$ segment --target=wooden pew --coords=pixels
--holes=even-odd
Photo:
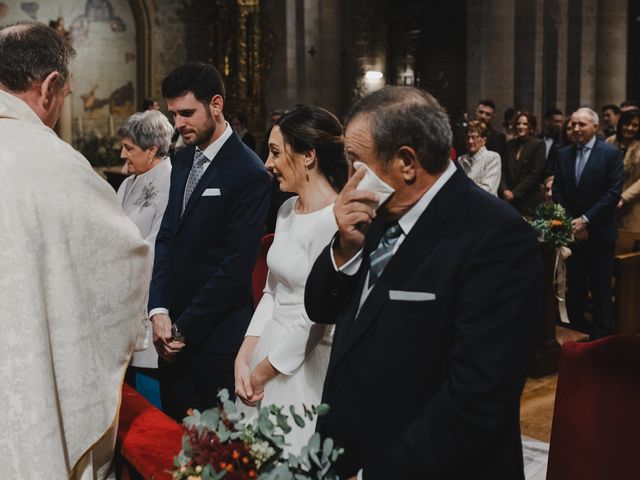
[[[640,240],[640,232],[620,229],[619,238],[616,244],[616,254],[614,259],[613,280],[614,310],[616,325],[616,333],[625,334],[640,334],[640,252],[633,252],[634,248]]]

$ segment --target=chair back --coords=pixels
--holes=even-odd
[[[551,436],[547,476],[548,480],[578,479],[583,480],[611,480],[639,478],[640,472],[640,336],[617,335],[586,343],[565,343],[562,349]]]
[[[257,305],[262,297],[268,272],[267,259],[268,250],[273,242],[274,234],[267,234],[261,238],[258,257],[252,275],[252,286],[254,305],[254,309]]]

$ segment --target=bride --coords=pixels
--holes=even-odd
[[[342,126],[336,117],[323,108],[303,106],[295,109],[281,118],[272,130],[269,140],[269,156],[265,165],[277,179],[282,191],[293,192],[298,195],[287,200],[279,209],[274,240],[267,257],[269,271],[263,297],[256,309],[235,362],[235,390],[240,408],[249,421],[257,414],[256,404],[284,406],[287,415],[292,404],[300,415],[304,404],[308,407],[319,403],[330,355],[332,332],[326,325],[315,324],[308,319],[304,309],[304,290],[307,277],[317,257],[330,241],[337,229],[333,212],[333,202],[347,179],[347,165],[343,150]],[[306,421],[305,429],[295,429],[286,436],[287,452],[297,453],[315,431],[315,423]]]

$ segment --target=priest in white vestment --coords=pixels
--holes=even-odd
[[[86,159],[52,132],[69,89],[68,64],[74,49],[52,29],[41,24],[25,23],[0,29],[0,318],[3,344],[0,353],[0,462],[3,478],[54,479],[102,479],[114,476],[111,467],[123,375],[137,339],[144,330],[146,298],[151,266],[149,246],[117,203],[115,192],[95,174]]]

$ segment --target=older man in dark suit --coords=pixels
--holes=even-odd
[[[404,87],[388,87],[360,100],[350,112],[344,137],[349,159],[361,161],[395,191],[376,212],[371,207],[377,195],[356,188],[365,171],[359,168],[338,198],[334,210],[340,231],[315,263],[306,287],[306,307],[312,321],[337,324],[323,400],[331,406],[328,416],[320,419],[319,430],[346,448],[337,470],[342,477],[360,476],[366,480],[401,478],[429,478],[468,479],[524,478],[519,425],[519,399],[533,347],[542,294],[541,261],[533,229],[510,207],[477,186],[448,159],[452,133],[444,110],[433,97],[420,90]]]
[[[575,144],[560,149],[556,163],[553,187],[553,199],[563,205],[573,219],[573,226],[576,243],[571,247],[572,255],[567,262],[568,287],[567,304],[570,319],[579,327],[583,326],[588,291],[591,290],[593,305],[593,326],[588,328],[593,337],[599,337],[612,333],[614,328],[612,316],[611,283],[615,242],[617,235],[615,212],[621,193],[623,182],[623,153],[614,146],[600,140],[596,136],[599,124],[598,114],[589,108],[580,108],[571,116],[571,127]]]
[[[153,323],[154,343],[160,357],[159,363],[161,398],[164,410],[175,419],[182,420],[188,408],[206,409],[215,405],[217,389],[224,388],[234,391],[233,363],[252,314],[251,277],[269,204],[270,182],[268,173],[259,158],[241,142],[223,116],[224,88],[221,76],[213,66],[201,63],[190,63],[177,68],[164,79],[162,89],[176,126],[188,147],[178,151],[173,165],[168,203],[156,241],[154,269],[150,292],[149,313]]]

